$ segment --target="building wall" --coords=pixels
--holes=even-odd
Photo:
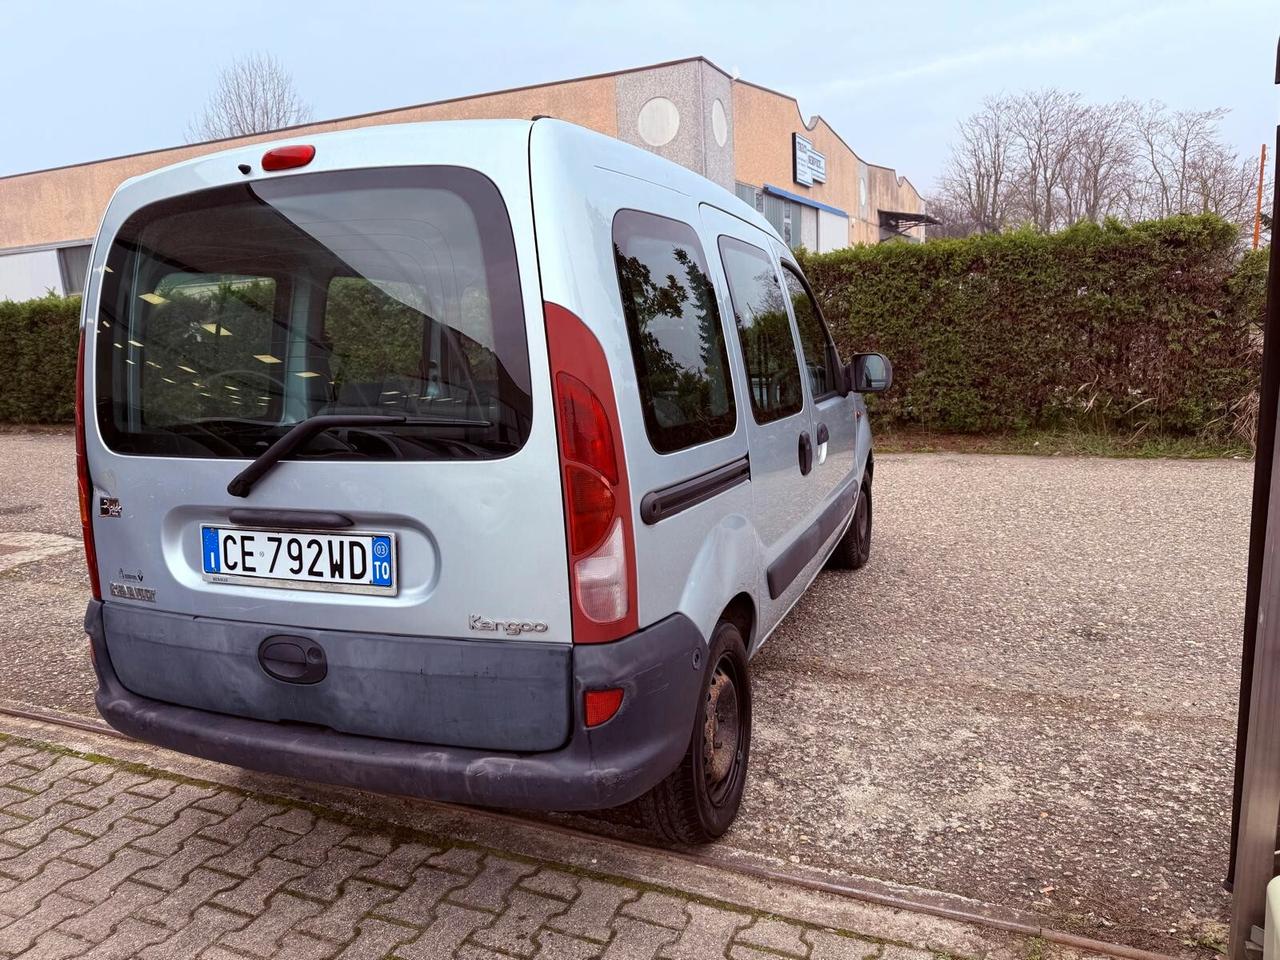
[[[617,75],[617,127],[614,135],[627,142],[651,151],[695,171],[732,191],[734,180],[731,80],[721,72],[703,60],[692,60]]]
[[[0,178],[0,252],[9,248],[92,239],[115,188],[126,179],[168,165],[233,146],[278,139],[283,135],[278,132],[175,148]],[[378,124],[457,119],[489,119],[551,115],[617,136],[614,77],[597,77],[308,124],[290,129],[284,136],[299,136]]]
[[[737,180],[760,188],[768,184],[848,212],[849,216],[849,243],[876,243],[881,240],[878,210],[922,212],[924,203],[912,184],[889,168],[866,164],[820,116],[806,124],[795,99],[741,80],[733,84],[734,114],[734,153]],[[793,132],[805,137],[826,157],[827,181],[807,187],[793,181]],[[864,198],[861,183],[867,184]]]

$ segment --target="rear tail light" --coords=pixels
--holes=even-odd
[[[599,690],[589,690],[584,693],[584,719],[586,727],[596,727],[611,719],[617,712],[623,700],[624,692],[621,688],[608,688]]]
[[[603,541],[616,512],[616,500],[612,487],[599,473],[571,462],[566,462],[563,467],[567,498],[569,502],[569,513],[574,518],[569,531],[571,551],[575,554],[585,554]]]
[[[88,470],[86,446],[86,422],[85,399],[86,372],[85,367],[87,329],[82,326],[78,348],[76,382],[75,417],[77,487],[82,536],[93,599],[101,600],[101,592],[92,521],[92,482]]]
[[[559,305],[545,304],[549,354],[552,365],[571,585],[574,642],[583,643],[604,642],[620,638],[637,630],[635,553],[629,493],[615,402],[607,361],[597,340],[581,320]]]
[[[560,372],[557,376],[557,394],[559,402],[561,451],[564,459],[589,465],[601,474],[611,485],[618,482],[617,463],[610,421],[602,402],[582,381],[568,373]]]
[[[611,623],[625,617],[629,608],[629,598],[627,594],[627,559],[621,521],[616,519],[608,536],[599,548],[574,564],[574,576],[577,604],[582,613],[595,623]]]

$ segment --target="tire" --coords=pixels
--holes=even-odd
[[[872,533],[872,498],[870,482],[864,480],[852,520],[833,550],[827,564],[828,568],[837,569],[858,570],[866,564],[870,556]]]
[[[709,842],[724,834],[737,815],[744,789],[750,753],[751,719],[751,690],[744,640],[735,624],[721,620],[713,634],[689,747],[679,765],[668,777],[639,799],[641,813],[647,828],[669,842],[694,846]]]

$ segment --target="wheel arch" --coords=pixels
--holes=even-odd
[[[738,628],[748,652],[752,650],[757,620],[755,604],[748,592],[743,591],[736,595],[722,611],[719,620],[728,621]]]
[[[709,643],[718,622],[731,613],[733,622],[742,630],[742,622],[748,625],[742,636],[749,651],[752,647],[752,633],[756,632],[758,617],[755,592],[759,587],[763,559],[760,543],[753,526],[745,516],[736,513],[723,516],[706,534],[690,568],[678,608],[697,625],[704,639]]]

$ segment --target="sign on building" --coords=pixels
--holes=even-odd
[[[797,133],[793,133],[793,177],[796,183],[806,186],[812,186],[814,182],[826,183],[826,165],[825,156],[814,149],[811,141]]]

